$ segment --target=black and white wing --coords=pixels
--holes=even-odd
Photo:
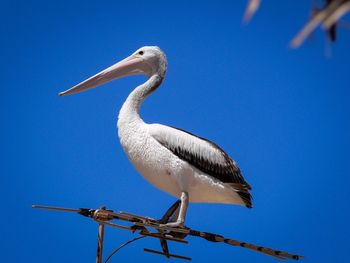
[[[245,181],[238,166],[235,161],[230,158],[226,152],[214,143],[206,139],[197,136],[186,131],[180,129],[159,124],[150,124],[149,126],[151,135],[161,144],[181,159],[187,162],[206,174],[217,179],[223,183],[228,184],[237,192],[245,203],[248,208],[252,207],[251,198],[252,200],[251,194],[247,191],[251,189],[250,185]]]

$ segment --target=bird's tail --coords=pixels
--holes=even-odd
[[[248,208],[252,208],[252,196],[249,191],[249,189],[251,189],[249,185],[247,184],[229,183],[225,183],[225,184],[230,186],[239,196],[243,202],[244,205]]]

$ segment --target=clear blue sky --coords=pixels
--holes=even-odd
[[[249,26],[242,26],[241,21],[246,1],[203,1],[193,4],[186,1],[4,1],[0,10],[1,48],[1,143],[2,147],[0,184],[2,205],[0,249],[2,262],[94,262],[97,224],[73,214],[40,211],[31,209],[32,204],[96,208],[103,204],[111,208],[159,218],[175,199],[152,187],[134,169],[124,154],[117,138],[116,122],[118,111],[130,91],[146,79],[141,76],[122,79],[82,94],[61,98],[57,94],[123,58],[143,45],[158,45],[166,52],[169,64],[167,75],[162,87],[144,103],[142,114],[145,120],[180,127],[214,141],[225,149],[239,164],[247,181],[253,186],[254,208],[250,210],[243,207],[226,205],[194,204],[189,207],[187,225],[196,229],[215,232],[241,240],[305,255],[303,262],[345,262],[348,257],[349,236],[350,76],[350,32],[339,29],[339,41],[334,45],[332,58],[325,58],[324,34],[318,30],[313,38],[296,51],[288,49],[287,44],[308,18],[310,2],[304,1],[263,1],[261,8]],[[218,259],[223,262],[278,262],[272,258],[242,249],[189,238],[191,245],[171,245],[172,252],[192,256],[195,263]],[[159,248],[156,241],[146,239],[124,249],[112,262],[134,262],[138,261],[167,262],[165,258],[141,252],[143,247]],[[106,254],[133,236],[129,232],[107,229],[105,249]]]

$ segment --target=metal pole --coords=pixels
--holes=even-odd
[[[104,232],[104,225],[103,223],[99,223],[98,230],[98,241],[97,248],[96,263],[102,263],[103,254],[103,250]],[[101,210],[105,210],[107,208],[103,206],[99,209]]]
[[[60,207],[47,206],[39,205],[32,205],[32,208],[41,209],[49,210],[53,210],[69,212],[75,212],[77,213],[81,210],[79,209],[64,208]]]

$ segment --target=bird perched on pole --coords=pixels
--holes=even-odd
[[[131,75],[142,74],[148,77],[147,81],[134,89],[124,103],[120,111],[117,124],[120,141],[125,152],[140,174],[154,186],[181,200],[178,216],[175,222],[166,223],[169,227],[183,227],[189,202],[221,203],[228,204],[238,204],[251,208],[252,204],[249,184],[245,181],[237,164],[225,151],[213,142],[180,129],[160,124],[149,124],[144,122],[140,115],[140,108],[145,99],[160,86],[165,76],[167,68],[167,60],[165,55],[159,47],[153,46],[146,46],[139,49],[128,57],[91,77],[70,89],[59,94],[61,96],[68,95],[84,91],[125,76]]]

